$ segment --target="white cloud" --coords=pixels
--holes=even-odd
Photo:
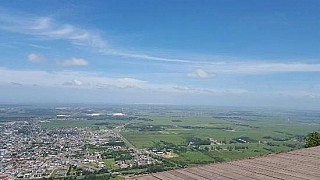
[[[29,62],[34,63],[40,63],[45,61],[45,60],[44,56],[43,56],[39,54],[31,53],[29,54],[28,54],[27,58]]]
[[[138,79],[125,77],[126,78],[113,78],[97,74],[80,72],[67,72],[63,71],[57,72],[35,71],[14,70],[2,69],[0,67],[0,85],[7,85],[13,82],[18,83],[22,85],[28,86],[32,86],[35,84],[40,87],[71,87],[91,89],[128,89],[145,90],[150,91],[161,92],[176,93],[207,94],[211,95],[224,94],[240,94],[248,92],[242,89],[225,89],[203,88],[197,88],[184,86],[180,86],[175,84],[157,84]]]
[[[199,94],[218,94],[222,95],[227,94],[243,94],[248,93],[248,91],[243,89],[219,89],[201,88],[195,88],[183,86],[174,86],[173,89],[178,91],[179,92],[185,92]]]
[[[313,64],[297,62],[295,63],[291,62],[287,63],[276,63],[270,62],[272,63],[264,62],[236,62],[232,63],[227,63],[219,65],[209,66],[207,68],[214,72],[233,74],[256,74],[277,73],[298,72],[320,72],[320,64],[318,63],[313,63]]]
[[[193,71],[188,73],[187,74],[188,77],[197,78],[208,78],[210,76],[209,73],[202,69],[197,69]]]
[[[319,92],[315,93],[317,92],[306,91],[303,91],[299,90],[301,91],[286,91],[278,92],[279,95],[291,98],[295,98],[308,99],[320,99],[320,94]]]
[[[81,81],[76,79],[73,80],[68,82],[65,82],[61,85],[70,86],[81,86],[85,84]]]
[[[65,60],[61,62],[59,62],[57,63],[63,66],[87,66],[89,64],[87,60],[80,58],[70,58],[72,59]]]

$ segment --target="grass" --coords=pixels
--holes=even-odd
[[[151,121],[139,121],[134,124],[135,128],[128,128],[122,134],[135,146],[139,148],[154,148],[155,142],[164,141],[178,145],[182,145],[186,146],[186,138],[192,136],[198,137],[202,139],[206,139],[211,138],[220,141],[225,141],[228,143],[220,146],[222,150],[211,150],[207,152],[199,151],[191,151],[190,149],[184,153],[179,153],[179,157],[171,158],[172,161],[185,163],[189,165],[213,162],[217,160],[223,160],[227,161],[273,153],[284,152],[303,147],[303,142],[299,142],[297,136],[304,136],[311,132],[316,131],[320,129],[320,124],[311,118],[305,121],[300,119],[293,121],[289,121],[280,113],[276,114],[255,114],[252,116],[243,116],[244,120],[232,119],[223,119],[206,116],[200,117],[174,117],[166,115],[145,115],[146,118],[154,119]],[[229,142],[238,137],[248,137],[257,141],[246,144],[237,143],[235,144],[229,144]],[[158,131],[138,130],[139,126],[143,127],[148,126],[159,126],[164,128]],[[235,150],[233,146],[248,146],[248,149],[240,150]],[[272,139],[272,138],[285,139],[284,141]],[[223,150],[229,148],[233,148],[233,150]],[[172,119],[177,120],[179,121],[172,121]]]
[[[258,141],[263,141],[265,136],[284,138],[291,138],[298,135],[303,136],[320,128],[320,124],[310,124],[293,122],[270,120],[267,121],[261,120],[253,122],[243,122],[239,121],[237,122],[216,120],[213,117],[210,122],[206,117],[202,120],[199,118],[193,121],[189,119],[183,120],[180,122],[172,122],[167,119],[167,117],[163,117],[163,119],[145,122],[140,122],[134,125],[146,126],[149,125],[176,126],[175,125],[180,123],[179,127],[171,128],[167,128],[161,131],[141,131],[129,129],[122,134],[133,144],[138,147],[152,147],[154,142],[162,140],[174,143],[175,144],[183,144],[187,136],[194,136],[205,139],[210,138],[216,139],[222,141],[224,140],[229,141],[235,138],[244,136],[249,137]],[[228,131],[224,129],[214,129],[217,128],[221,128],[224,127],[228,127],[234,129],[234,131]],[[187,125],[195,128],[181,128],[181,126],[184,126]],[[204,128],[196,128],[196,127],[202,126]],[[151,119],[157,119],[156,117]],[[242,125],[235,125],[240,124]]]
[[[173,157],[175,158],[169,159],[175,162],[189,164],[187,165],[196,164],[202,164],[207,163],[214,162],[214,159],[211,157],[199,151],[188,151],[184,153],[180,153],[178,157]]]
[[[105,162],[105,167],[107,167],[109,169],[115,170],[120,168],[118,167],[113,165],[114,159],[103,159],[104,164]]]
[[[92,127],[107,128],[111,128],[124,122],[125,121],[119,120],[51,120],[48,122],[46,122],[42,124],[43,127],[48,128],[64,128],[81,127]],[[108,123],[105,125],[101,125],[98,123]]]
[[[222,150],[217,151],[215,150],[211,150],[207,153],[211,156],[216,157],[220,157],[227,161],[235,160],[249,157],[260,156],[265,154],[269,154],[270,152],[264,149],[265,145],[252,143],[253,144],[249,144],[237,145],[235,146],[244,146],[248,147],[248,149],[234,150],[230,151],[229,152],[228,147],[234,147],[235,145],[223,145],[221,146]]]
[[[130,131],[122,133],[127,139],[129,141],[135,145],[136,147],[140,148],[153,147],[153,146],[155,142],[164,141],[170,142],[176,144],[183,144],[185,140],[184,139],[182,136],[173,134],[164,134],[160,132],[145,132],[133,131]]]
[[[110,180],[124,180],[126,178],[119,176],[112,176],[111,175]]]

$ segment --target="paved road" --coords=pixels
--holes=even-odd
[[[113,132],[118,134],[122,140],[123,141],[127,144],[128,147],[133,149],[133,150],[137,152],[138,150],[138,152],[141,151],[137,148],[124,137],[121,133],[121,131],[125,130],[125,126],[136,122],[133,120],[131,120],[127,122],[122,125],[118,126],[113,129]]]

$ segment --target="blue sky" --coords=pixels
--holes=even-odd
[[[124,1],[42,1],[38,0],[20,1],[1,1],[0,13],[0,102],[7,103],[137,103],[254,106],[270,106],[300,108],[320,108],[320,1],[284,1],[235,1],[178,0],[172,1]]]

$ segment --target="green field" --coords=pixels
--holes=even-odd
[[[42,124],[43,127],[46,128],[64,128],[81,127],[90,127],[109,128],[114,128],[114,127],[124,123],[126,121],[122,120],[62,120],[52,119],[54,120],[49,120],[49,121]]]
[[[169,160],[184,165],[200,164],[214,162],[227,161],[272,153],[284,152],[304,147],[304,136],[313,131],[319,131],[320,127],[320,120],[313,114],[310,115],[284,112],[271,112],[249,111],[226,112],[225,114],[237,114],[235,115],[229,115],[217,116],[218,112],[206,112],[200,115],[185,114],[180,110],[158,113],[154,112],[146,112],[140,116],[150,120],[146,121],[136,121],[136,123],[126,126],[126,130],[122,133],[133,145],[139,148],[147,148],[152,149],[156,148],[160,151],[167,151],[170,143],[169,151],[173,151],[179,156]],[[215,140],[223,144],[199,145],[195,147],[190,146],[186,140],[190,137],[195,137],[204,140]],[[240,138],[245,138],[249,141],[245,143],[238,142]],[[165,145],[159,145],[162,141]]]

